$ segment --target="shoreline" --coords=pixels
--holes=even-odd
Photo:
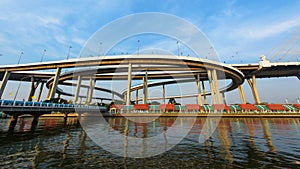
[[[220,114],[222,113],[215,113],[211,112],[213,113],[200,113],[202,114],[194,113],[161,113],[163,114],[155,113],[128,113],[116,114],[102,113],[101,115],[104,117],[223,117],[234,118],[238,117],[252,118],[250,117],[256,118],[260,118],[258,117],[265,118],[300,118],[300,113],[293,113],[287,112],[289,113],[283,114],[286,112],[274,113],[268,113],[270,114],[264,113],[258,113],[254,114],[248,113],[242,114],[226,113]],[[66,117],[65,113],[55,113],[53,114],[44,114],[39,117],[45,117]],[[94,117],[101,116],[98,114],[82,114],[81,117],[85,117],[87,116]],[[67,115],[67,117],[75,118],[79,117],[77,113],[71,113]],[[18,116],[21,118],[34,117],[30,115],[20,115],[22,116]],[[12,117],[8,116],[6,117],[0,117],[0,119],[10,118]]]

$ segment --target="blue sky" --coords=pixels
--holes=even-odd
[[[44,60],[47,61],[65,59],[70,45],[71,46],[70,57],[74,58],[79,56],[81,50],[85,43],[97,30],[118,18],[131,14],[145,12],[159,12],[171,14],[185,19],[195,25],[204,33],[214,46],[219,55],[220,59],[229,63],[257,63],[261,54],[265,54],[270,59],[274,57],[279,52],[284,53],[289,47],[291,50],[283,60],[284,61],[300,59],[298,48],[300,41],[298,36],[288,47],[287,42],[298,34],[300,30],[300,1],[284,0],[269,1],[265,0],[261,1],[230,1],[226,0],[188,1],[179,0],[175,1],[156,1],[142,0],[138,1],[96,0],[78,1],[80,0],[50,1],[41,0],[37,1],[30,0],[26,1],[16,0],[0,0],[0,44],[1,64],[4,65],[17,63],[20,53],[25,52],[21,59],[21,63],[40,62],[44,48],[46,51]],[[282,82],[274,82],[267,80],[258,80],[258,86],[264,86],[269,83],[270,89],[279,90],[283,87],[276,84],[288,81],[289,89],[284,93],[288,93],[283,97],[283,93],[276,95],[270,96],[265,92],[263,88],[259,88],[262,96],[261,100],[280,102],[286,97],[292,100],[300,96],[299,90],[299,81],[295,78],[281,78]],[[124,52],[125,54],[127,49],[120,49],[117,46],[112,53]],[[150,45],[141,43],[141,51]],[[237,92],[231,93],[227,96],[235,96]],[[176,45],[174,42],[174,51],[170,52],[176,53]],[[281,56],[277,56],[272,61],[278,60]],[[249,101],[252,101],[251,95],[248,94]],[[244,85],[245,91],[249,87]],[[297,89],[297,93],[292,91]],[[235,102],[234,98],[231,102]],[[166,43],[160,43],[166,45]]]

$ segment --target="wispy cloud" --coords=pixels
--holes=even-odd
[[[251,26],[247,26],[236,28],[234,28],[235,31],[233,32],[234,36],[244,38],[257,40],[265,38],[267,38],[278,35],[278,34],[286,32],[298,27],[300,27],[300,17],[296,17],[288,20],[284,20],[267,24],[265,24],[259,23],[261,24],[252,23]]]

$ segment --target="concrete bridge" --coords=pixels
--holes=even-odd
[[[225,92],[238,89],[240,93],[242,103],[245,103],[243,91],[241,86],[246,79],[252,91],[255,103],[260,104],[260,99],[256,87],[256,78],[267,78],[272,77],[295,76],[300,77],[300,62],[291,62],[271,63],[262,56],[260,62],[256,64],[226,64],[205,59],[181,56],[161,55],[117,55],[113,56],[100,56],[48,62],[0,66],[0,77],[2,81],[0,88],[0,98],[2,98],[3,93],[9,80],[22,81],[30,82],[31,86],[27,100],[31,101],[36,90],[40,85],[37,101],[40,101],[40,97],[45,85],[49,89],[47,98],[54,98],[57,93],[58,98],[60,95],[73,96],[74,103],[78,103],[80,97],[87,98],[85,103],[90,104],[92,99],[109,100],[114,101],[116,96],[120,100],[124,100],[128,106],[132,100],[141,101],[145,103],[152,98],[148,98],[148,88],[156,86],[162,86],[162,101],[169,96],[165,96],[165,86],[171,84],[178,83],[195,82],[197,85],[197,93],[190,95],[190,97],[198,97],[199,104],[202,105],[207,102],[206,98],[211,96],[212,104],[219,104],[224,102],[221,97]],[[123,80],[127,81],[127,88],[123,92],[110,90],[95,85],[97,81],[103,80]],[[112,94],[110,98],[94,97],[94,89]],[[219,88],[218,80],[230,79],[231,83],[223,88]],[[60,86],[76,86],[75,93],[69,93],[63,90]],[[133,80],[143,80],[142,85],[131,86]],[[88,89],[87,94],[83,96],[78,94],[82,88]],[[143,89],[143,97],[138,99],[138,91]],[[131,98],[131,91],[137,93],[135,99]],[[73,71],[62,73],[64,69],[73,69]],[[57,70],[54,72],[41,72],[41,70]],[[88,80],[90,84],[82,84],[82,80]],[[209,89],[205,89],[205,83],[208,83]],[[148,83],[149,79],[156,82]],[[181,97],[189,97],[187,94]],[[71,83],[67,81],[74,81]]]

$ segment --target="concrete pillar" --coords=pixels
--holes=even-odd
[[[208,104],[207,103],[206,91],[205,88],[204,81],[202,81],[202,87],[204,99],[204,104]]]
[[[40,88],[38,95],[37,101],[39,102],[41,97],[42,91],[44,86],[44,82],[42,82]]]
[[[215,69],[213,69],[212,72],[213,85],[215,89],[215,93],[216,101],[217,104],[221,104],[221,100],[220,93],[219,89],[218,84],[217,74]]]
[[[200,78],[200,74],[198,74],[197,77],[196,81],[197,85],[198,95],[198,101],[200,106],[204,105],[203,104],[202,100],[201,87],[200,82],[201,84]]]
[[[212,80],[211,71],[209,70],[207,70],[207,74],[209,82],[210,89],[211,93],[211,98],[212,104],[213,104],[217,103],[215,101],[215,89],[213,85]]]
[[[82,78],[82,77],[80,74],[77,78],[77,83],[74,96],[74,103],[76,104],[78,101],[80,89]]]
[[[31,131],[34,131],[36,128],[38,124],[38,121],[40,116],[35,114],[34,113],[33,118],[31,126]]]
[[[241,100],[242,104],[246,104],[245,97],[242,89],[242,85],[239,85],[238,87],[239,93]]]
[[[47,100],[50,99],[51,91],[52,85],[49,85],[49,88],[47,96]]]
[[[87,100],[87,104],[90,104],[92,101],[93,94],[93,90],[95,86],[95,78],[94,80],[91,76],[90,79],[90,86],[89,84],[90,88],[88,90]]]
[[[114,95],[114,93],[112,93],[112,102],[115,102]]]
[[[225,92],[222,93],[223,103],[226,104],[227,104],[225,94]]]
[[[138,88],[136,91],[135,103],[138,104]]]
[[[249,79],[247,79],[249,85],[252,91],[253,96],[256,104],[260,104],[261,103],[259,97],[256,85],[256,79],[255,75],[252,75],[252,81]]]
[[[61,71],[61,69],[59,66],[56,70],[56,72],[53,83],[51,87],[50,94],[49,93],[49,98],[54,98],[56,93],[56,89],[58,84]]]
[[[145,76],[143,78],[143,104],[147,104],[148,100],[148,74],[146,69]]]
[[[131,83],[132,69],[132,65],[130,62],[128,65],[128,72],[127,87],[126,102],[127,107],[129,104],[130,106],[131,97],[130,99],[131,87]]]
[[[2,80],[2,82],[0,88],[0,98],[2,98],[3,93],[7,83],[10,75],[10,71],[6,71]]]
[[[11,120],[8,132],[11,133],[13,132],[15,127],[17,123],[18,117],[18,115],[13,115],[15,116],[11,116]]]
[[[165,104],[165,85],[162,85],[162,92],[163,98],[162,96],[163,100],[163,104]]]
[[[30,92],[29,92],[27,100],[30,101],[32,101],[32,97],[33,97],[37,87],[38,87],[39,82],[38,81],[35,85],[34,81],[34,77],[31,77],[31,79]]]

